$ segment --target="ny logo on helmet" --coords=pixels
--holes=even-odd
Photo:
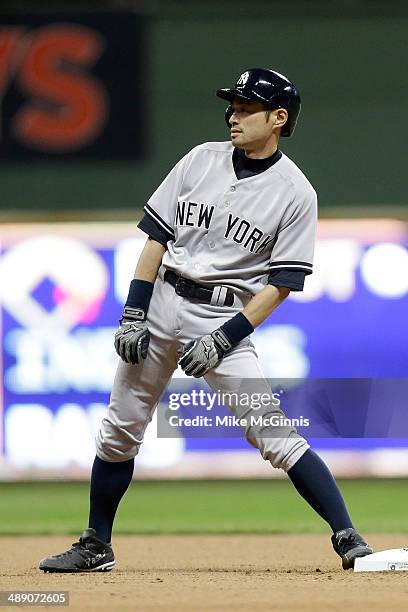
[[[243,88],[247,82],[249,78],[249,72],[247,71],[242,74],[241,75],[236,84],[236,88],[237,87]]]

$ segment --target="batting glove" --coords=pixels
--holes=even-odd
[[[125,363],[136,364],[140,364],[141,360],[146,358],[150,339],[150,334],[148,329],[144,310],[125,306],[118,330],[116,331],[114,343],[116,352]]]
[[[189,342],[179,350],[180,358],[179,363],[185,374],[193,376],[197,378],[203,376],[211,369],[215,368],[221,361],[226,353],[232,349],[232,345],[223,330],[219,328],[210,334],[198,338]]]

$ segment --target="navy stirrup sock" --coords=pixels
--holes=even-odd
[[[132,479],[134,468],[134,459],[122,462],[107,462],[102,460],[96,456],[92,468],[90,495],[89,527],[95,529],[97,538],[104,542],[110,543],[111,539],[112,528],[117,508]]]
[[[328,523],[334,532],[347,528],[353,527],[350,517],[339,489],[330,471],[326,465],[322,460],[312,449],[308,449],[293,467],[288,471],[288,475],[296,489],[300,494],[319,515]]]

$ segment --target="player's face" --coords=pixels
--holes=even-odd
[[[231,140],[233,145],[246,150],[251,149],[264,148],[265,144],[271,139],[274,129],[276,111],[266,111],[264,105],[258,102],[252,101],[246,101],[236,97],[231,104],[233,111],[229,121],[231,126]]]

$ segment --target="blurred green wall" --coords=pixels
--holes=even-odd
[[[148,55],[151,73],[150,100],[151,112],[149,117],[134,117],[139,123],[148,120],[151,142],[148,160],[142,162],[68,163],[4,164],[0,170],[2,211],[83,210],[102,208],[115,214],[115,209],[128,208],[136,213],[176,160],[195,144],[205,141],[228,139],[228,133],[223,118],[224,104],[213,93],[216,88],[231,85],[244,68],[257,66],[272,67],[292,78],[302,93],[303,107],[295,138],[281,141],[282,147],[306,173],[318,191],[321,208],[346,205],[403,205],[407,203],[406,184],[406,124],[408,96],[407,60],[408,6],[398,2],[283,2],[213,0],[188,2],[168,0],[161,3],[151,17]]]

